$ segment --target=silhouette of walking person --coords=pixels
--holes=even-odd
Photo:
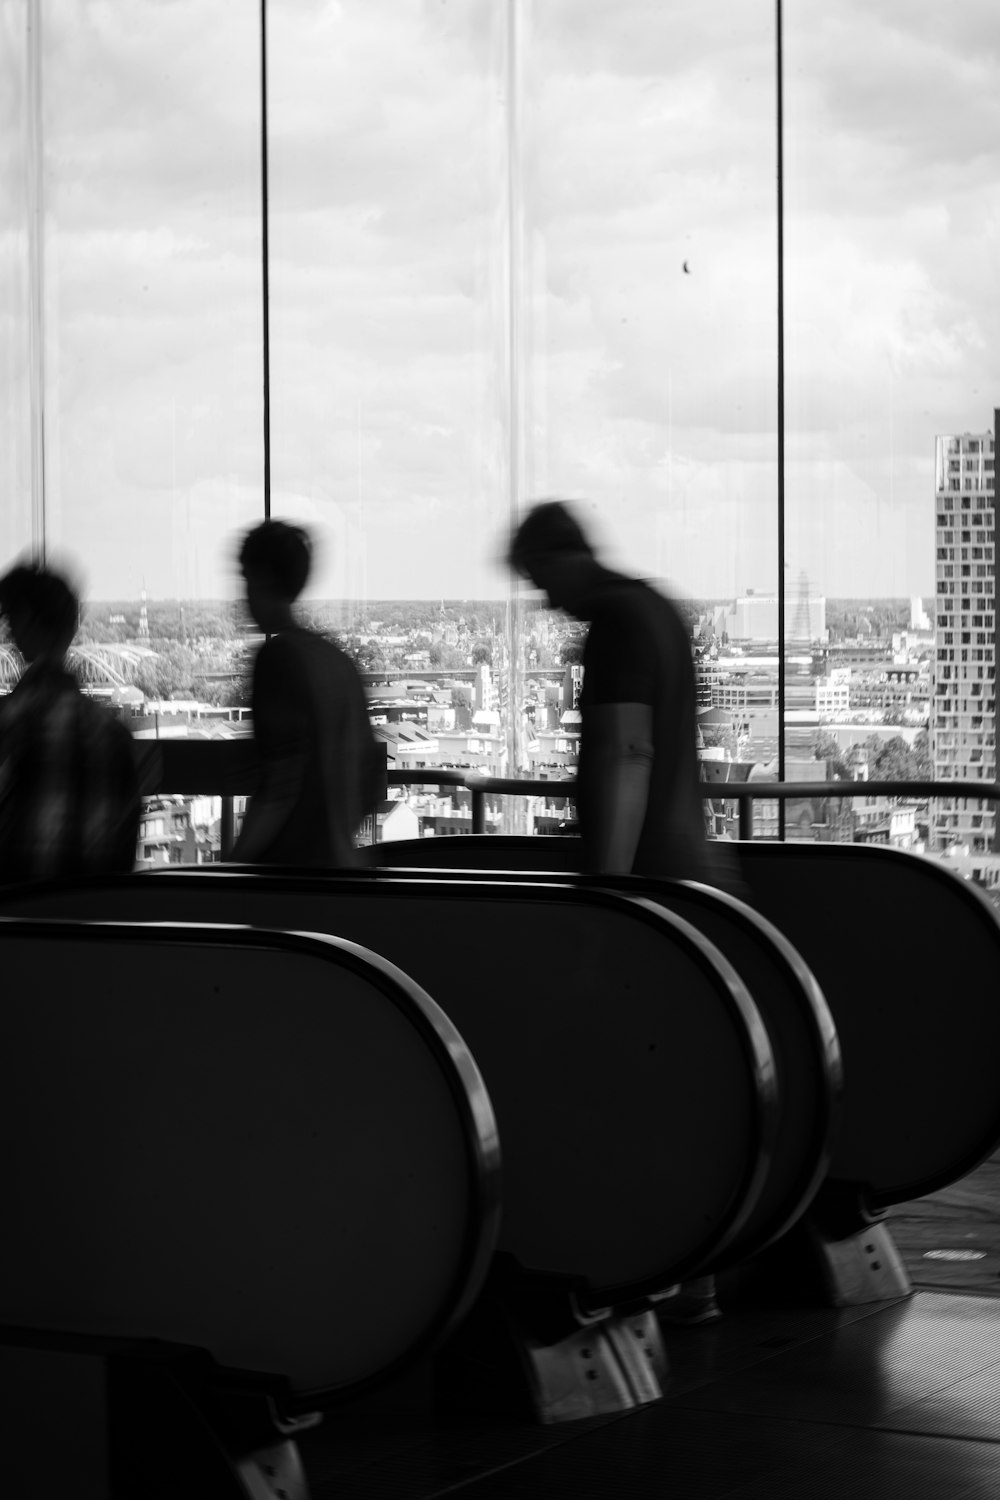
[[[550,604],[590,624],[583,656],[584,675],[580,702],[581,730],[576,801],[586,869],[596,872],[673,876],[729,885],[737,880],[707,838],[697,749],[696,682],[688,630],[674,602],[646,583],[607,568],[598,559],[579,521],[562,501],[546,501],[534,507],[513,534],[507,555],[511,567],[547,593]]]
[[[514,533],[508,550],[509,565],[548,594],[549,603],[590,624],[583,656],[584,675],[580,701],[581,729],[576,801],[586,870],[603,873],[628,873],[695,879],[739,889],[739,875],[707,838],[697,754],[696,681],[687,628],[674,602],[647,584],[602,566],[577,519],[563,502],[549,501],[536,505]],[[720,1318],[713,1276],[703,1276],[663,1291],[657,1311],[664,1322],[694,1326]]]
[[[141,803],[137,770],[130,733],[106,708],[85,697],[65,660],[79,621],[79,598],[62,575],[40,566],[20,564],[0,578],[0,613],[6,618],[13,641],[27,665],[11,693],[0,701],[0,880],[13,881],[131,871],[134,867]]]
[[[294,865],[345,867],[359,863],[353,837],[377,797],[379,754],[368,718],[363,686],[352,660],[330,640],[297,622],[293,606],[309,578],[312,558],[312,544],[305,530],[281,521],[266,521],[245,534],[239,555],[250,611],[258,626],[270,636],[258,652],[253,673],[252,706],[255,740],[261,763],[261,786],[251,799],[231,858],[236,861]]]

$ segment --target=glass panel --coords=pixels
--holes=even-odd
[[[28,141],[31,104],[28,83],[28,0],[9,0],[0,9],[0,487],[0,572],[31,545],[31,437],[29,361],[29,260]],[[0,658],[0,689],[8,686],[10,665],[5,655]]]
[[[706,761],[720,781],[746,775],[750,762],[773,769],[777,745],[776,678],[776,254],[773,6],[763,0],[728,0],[708,8],[652,6],[641,0],[598,6],[565,2],[519,7],[520,125],[517,139],[520,320],[519,499],[553,495],[575,499],[608,563],[657,582],[681,600],[699,656]],[[574,646],[564,618],[550,617],[541,628],[525,602],[519,634],[521,765],[557,778],[567,757],[558,748],[575,738],[574,683],[565,681]],[[770,594],[770,624],[744,628],[755,608],[766,613]],[[545,702],[551,691],[559,697],[555,717]]]
[[[72,572],[88,597],[75,659],[88,691],[119,705],[140,738],[236,731],[228,709],[240,660],[233,611],[235,535],[263,513],[262,353],[259,32],[256,7],[239,0],[136,0],[125,9],[47,0],[32,11],[40,21],[42,168],[36,185],[45,220],[43,283],[46,555]],[[148,804],[139,863],[200,860],[219,848],[219,799],[158,799]]]
[[[269,8],[269,160],[273,513],[313,525],[324,545],[310,592],[337,606],[332,622],[346,633],[368,635],[389,666],[405,671],[407,654],[395,638],[425,628],[427,650],[442,633],[419,609],[402,619],[397,602],[487,599],[505,595],[507,581],[495,558],[507,511],[502,439],[506,310],[504,299],[505,115],[501,90],[505,41],[504,8],[482,0],[457,6],[426,6],[398,0],[374,7],[362,0],[332,6],[276,5]]]
[[[506,8],[489,0],[464,0],[461,6],[349,0],[335,7],[311,3],[269,7],[269,185],[272,515],[308,524],[317,538],[319,556],[305,599],[318,625],[336,630],[369,678],[373,715],[389,747],[390,768],[460,767],[507,774],[501,653],[508,581],[497,560],[509,513],[505,433],[509,305],[507,295]],[[424,832],[463,812],[453,788],[414,785],[409,799]],[[399,812],[377,836],[397,838],[405,820]]]
[[[995,780],[995,491],[993,487],[993,355],[998,329],[993,273],[1000,245],[997,135],[981,123],[993,97],[992,54],[981,38],[992,14],[979,4],[961,8],[943,29],[922,9],[882,1],[862,13],[850,0],[827,6],[786,7],[786,357],[787,385],[788,775],[881,781],[926,776]],[[941,853],[951,843],[981,853],[991,842],[996,818],[971,801],[965,809],[881,793],[851,804],[813,803],[789,810],[790,830],[806,837],[879,841]]]
[[[137,0],[125,10],[48,0],[43,9],[46,429],[46,529],[50,549],[77,562],[86,577],[94,638],[173,644],[176,659],[147,674],[149,694],[202,696],[208,691],[198,677],[208,657],[196,644],[220,641],[227,632],[208,602],[232,598],[234,533],[262,513],[262,393],[259,40],[255,8],[238,0]]]

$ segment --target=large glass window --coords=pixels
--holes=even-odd
[[[926,9],[884,1],[839,0],[831,6],[785,7],[786,231],[785,247],[787,418],[786,508],[788,713],[785,740],[789,775],[814,776],[817,757],[830,774],[878,779],[971,773],[971,724],[963,722],[953,746],[929,719],[935,692],[941,716],[956,710],[966,691],[945,684],[948,668],[935,670],[935,625],[961,631],[982,602],[953,592],[969,561],[969,532],[954,535],[951,493],[968,509],[993,483],[984,461],[992,447],[998,320],[993,271],[1000,245],[1000,202],[992,13],[983,4],[962,5],[942,28]],[[914,843],[943,848],[933,808],[915,807]],[[884,796],[866,836],[895,842],[889,823],[897,803]],[[847,691],[846,709],[834,700],[837,685]]]
[[[776,586],[776,257],[773,8],[756,0],[679,10],[627,0],[622,5],[525,4],[518,9],[520,111],[514,163],[521,189],[513,222],[519,259],[520,407],[516,413],[518,500],[547,495],[575,498],[608,562],[657,583],[682,600],[700,659],[704,754],[721,780],[750,746],[759,760],[772,761],[777,749],[777,702],[748,705],[746,663],[732,618],[735,599],[773,594]],[[579,736],[578,682],[561,672],[580,658],[577,633],[568,621],[524,613],[515,697],[524,707],[518,766],[557,779],[571,762]]]
[[[895,0],[784,8],[785,467],[779,474],[775,18],[773,0],[722,0],[710,7],[576,1],[289,0],[267,5],[267,199],[263,199],[261,7],[238,0],[137,0],[124,11],[100,0],[10,0],[0,8],[0,393],[3,560],[33,545],[77,564],[89,594],[89,645],[124,649],[87,669],[154,702],[236,703],[249,649],[230,608],[235,536],[266,510],[311,524],[321,547],[307,605],[348,643],[367,679],[396,764],[564,778],[574,767],[579,731],[579,632],[509,580],[499,558],[510,523],[536,497],[577,499],[607,559],[680,595],[698,660],[703,754],[709,780],[760,777],[995,780],[995,311],[991,280],[1000,216],[987,0],[971,0],[946,28]],[[883,841],[979,856],[994,838],[995,820],[974,798],[930,810],[886,796],[860,813],[831,798],[786,806],[792,836]],[[466,815],[468,799],[448,795],[423,814],[427,831]],[[564,803],[520,810],[505,827],[563,820]],[[779,580],[778,500],[784,482],[784,576]],[[265,223],[270,344],[264,349]]]
[[[42,27],[45,395],[45,512],[49,544],[84,565],[90,597],[101,601],[174,600],[217,599],[230,593],[232,536],[262,507],[262,418],[259,35],[255,7],[236,0],[137,0],[126,7],[46,0],[33,8]]]
[[[508,580],[498,558],[510,516],[509,427],[512,295],[509,223],[511,16],[507,6],[479,0],[453,5],[348,0],[341,5],[271,5],[268,15],[271,440],[272,514],[310,523],[320,546],[310,593],[320,624],[335,628],[369,678],[372,716],[387,743],[390,767],[414,776],[393,818],[381,813],[377,837],[470,828],[469,794],[421,780],[437,768],[509,774],[505,659]]]
[[[325,546],[312,591],[326,600],[353,601],[361,634],[375,601],[498,598],[507,591],[496,553],[508,510],[503,419],[507,394],[506,107],[507,12],[491,0],[432,6],[401,0],[373,6],[364,0],[338,4],[271,5],[268,15],[272,511],[316,524]]]
[[[32,536],[30,358],[31,335],[29,262],[32,246],[29,189],[33,181],[33,154],[29,142],[33,103],[29,77],[28,2],[10,0],[0,8],[0,488],[0,560],[9,558],[30,547]]]

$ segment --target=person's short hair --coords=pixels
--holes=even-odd
[[[240,550],[239,561],[244,574],[252,573],[266,575],[279,595],[293,601],[302,591],[310,574],[312,559],[312,544],[309,535],[303,528],[278,520],[267,520],[245,533]]]
[[[35,629],[42,632],[51,646],[68,646],[79,626],[79,597],[63,576],[39,564],[17,564],[0,579],[0,612],[13,624],[18,620],[30,619]]]
[[[539,503],[527,515],[512,535],[507,554],[507,562],[512,569],[522,575],[528,573],[531,559],[570,553],[583,553],[593,556],[593,548],[576,517],[564,501],[553,500]]]

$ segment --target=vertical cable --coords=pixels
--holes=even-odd
[[[27,270],[29,389],[30,476],[32,527],[32,553],[36,561],[44,565],[46,557],[45,391],[44,270],[44,138],[42,75],[42,5],[26,6],[27,136]]]
[[[269,282],[268,187],[268,140],[266,0],[260,0],[260,86],[261,108],[261,228],[262,268],[263,394],[264,517],[270,520],[271,512],[270,398]]]
[[[778,780],[784,782],[786,773],[785,752],[786,679],[785,598],[785,442],[784,309],[784,208],[782,0],[776,0],[776,155],[777,177],[777,485],[778,651]],[[785,836],[785,801],[778,799],[778,836],[782,841]]]

